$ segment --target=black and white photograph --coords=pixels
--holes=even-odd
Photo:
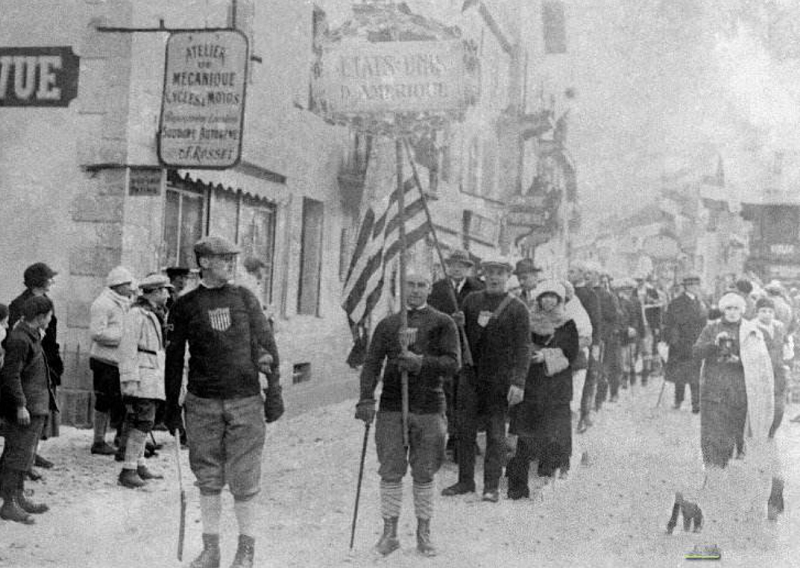
[[[788,0],[0,0],[0,568],[452,568],[672,568],[683,565],[793,567],[800,555],[800,1]]]

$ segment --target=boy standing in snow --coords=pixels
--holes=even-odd
[[[441,466],[445,452],[446,424],[443,378],[456,374],[459,354],[459,337],[454,321],[448,316],[430,307],[427,302],[431,286],[428,278],[419,274],[408,273],[406,277],[407,334],[408,350],[402,350],[400,339],[400,314],[393,314],[380,321],[375,330],[361,374],[361,395],[354,415],[369,425],[375,416],[374,394],[384,362],[383,386],[375,433],[380,478],[381,514],[384,521],[384,532],[375,548],[384,557],[400,547],[397,530],[402,500],[402,480],[410,464],[412,473],[414,505],[417,519],[417,550],[428,557],[437,553],[430,539],[430,520],[433,512],[434,476]],[[403,371],[408,372],[408,448],[404,447],[401,377]]]
[[[6,419],[5,444],[0,462],[0,494],[4,501],[0,514],[0,518],[28,524],[35,523],[30,514],[41,514],[48,510],[47,505],[31,503],[24,494],[24,477],[33,465],[36,446],[50,412],[58,409],[42,345],[42,338],[52,318],[53,304],[46,296],[33,296],[24,301],[21,308],[21,319],[7,337],[5,363],[0,373],[0,395],[2,416]]]
[[[119,484],[129,488],[143,487],[149,479],[162,479],[162,475],[152,473],[145,465],[144,454],[147,435],[152,431],[158,402],[165,400],[164,373],[165,347],[161,324],[157,312],[164,309],[168,296],[169,279],[159,274],[150,274],[139,283],[141,294],[125,317],[122,338],[119,347],[119,366],[122,398],[126,408],[125,420],[127,435],[123,467],[118,480]]]

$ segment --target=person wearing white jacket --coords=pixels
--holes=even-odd
[[[119,265],[111,270],[106,280],[107,285],[91,305],[90,312],[90,334],[92,342],[90,353],[90,368],[93,374],[93,388],[95,396],[94,429],[94,441],[91,447],[91,454],[114,455],[115,449],[104,440],[110,419],[117,428],[117,434],[121,434],[121,422],[124,416],[124,407],[121,401],[119,373],[119,359],[118,348],[122,338],[124,317],[130,306],[130,298],[133,294],[133,277],[130,271]]]
[[[566,318],[571,320],[575,323],[578,333],[580,350],[577,358],[572,366],[573,388],[573,392],[582,393],[587,373],[587,365],[589,352],[589,348],[592,342],[592,337],[593,329],[589,315],[575,294],[573,285],[567,280],[562,280],[561,284],[565,287],[566,299],[564,306],[564,313]]]
[[[150,274],[139,283],[141,294],[125,317],[122,336],[118,349],[121,392],[126,411],[125,419],[127,436],[123,466],[118,479],[120,485],[130,488],[142,487],[149,479],[162,479],[162,475],[152,473],[145,465],[144,453],[147,436],[153,429],[158,401],[165,401],[165,342],[161,322],[156,312],[165,308],[171,286],[167,277],[159,274]]]

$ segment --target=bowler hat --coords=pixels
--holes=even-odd
[[[452,251],[450,255],[445,262],[449,264],[457,262],[470,266],[474,266],[474,263],[466,250],[457,249]]]
[[[48,280],[49,280],[58,273],[43,262],[38,262],[31,265],[26,268],[23,275],[25,286],[29,288],[35,288],[44,286]]]
[[[190,273],[190,269],[187,267],[168,267],[165,272],[168,278],[172,280],[178,277],[184,276],[188,276]]]
[[[233,243],[223,237],[213,235],[209,235],[197,241],[194,246],[195,255],[202,256],[232,255],[240,253],[240,249]]]
[[[518,276],[529,273],[537,273],[543,270],[535,265],[532,259],[528,258],[523,258],[517,262],[514,272],[515,275]]]

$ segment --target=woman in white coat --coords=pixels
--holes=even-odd
[[[709,323],[701,333],[693,348],[693,356],[702,361],[701,395],[701,446],[706,480],[696,502],[690,501],[678,492],[667,532],[674,528],[679,510],[683,512],[686,529],[687,519],[692,520],[696,531],[703,525],[703,508],[707,516],[716,520],[740,513],[762,516],[766,504],[768,518],[773,519],[783,510],[781,466],[774,439],[769,436],[774,416],[774,382],[772,365],[762,332],[754,322],[743,319],[746,303],[739,294],[727,293],[717,303],[723,315],[720,319]],[[736,446],[736,440],[743,428],[748,450],[743,466],[735,475],[744,475],[741,484],[734,480],[728,465]]]

